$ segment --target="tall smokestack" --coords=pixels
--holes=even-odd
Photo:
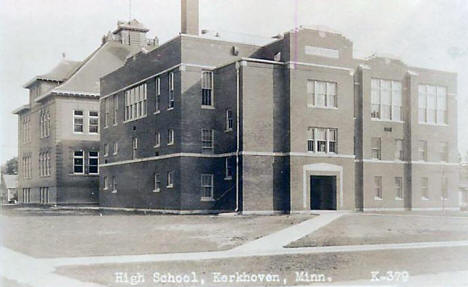
[[[181,34],[199,35],[199,0],[181,0]]]

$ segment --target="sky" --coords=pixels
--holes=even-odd
[[[354,43],[354,56],[362,58],[376,53],[390,55],[401,59],[408,65],[454,72],[458,72],[458,81],[459,149],[462,155],[468,153],[468,1],[464,0],[200,0],[200,28],[219,32],[222,37],[239,39],[251,42],[255,40],[268,41],[273,36],[300,26],[324,26],[340,32]],[[35,76],[47,72],[61,60],[63,52],[68,60],[82,60],[100,45],[102,35],[116,28],[117,20],[137,19],[150,29],[149,37],[158,36],[161,44],[176,36],[180,31],[180,0],[130,0],[93,0],[0,0],[0,164],[17,155],[17,116],[10,112],[28,101],[27,90],[21,86]]]

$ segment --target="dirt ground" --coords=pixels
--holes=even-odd
[[[45,258],[58,257],[74,257],[112,255],[129,255],[182,252],[226,250],[313,217],[312,215],[252,216],[204,216],[182,215],[147,215],[117,214],[100,216],[89,212],[72,212],[68,211],[60,216],[49,210],[45,210],[43,216],[32,216],[30,211],[24,216],[17,212],[0,215],[1,244],[16,251],[35,257]]]
[[[371,272],[375,271],[386,272],[390,271],[399,272],[408,272],[411,284],[411,276],[423,274],[432,274],[440,272],[468,270],[468,247],[458,247],[456,248],[434,248],[429,251],[422,249],[360,252],[271,256],[228,259],[218,260],[207,260],[195,262],[167,262],[155,263],[111,264],[88,266],[75,266],[59,268],[56,273],[87,282],[99,283],[105,286],[131,286],[127,284],[116,284],[115,272],[125,272],[129,275],[139,273],[144,275],[145,281],[137,286],[203,286],[199,283],[193,284],[156,284],[152,281],[154,273],[188,274],[195,272],[199,281],[204,278],[206,286],[284,286],[284,278],[288,286],[293,285],[314,286],[314,283],[296,282],[296,272],[306,271],[310,273],[324,274],[326,278],[330,277],[333,282],[347,281],[365,279],[371,279]],[[231,274],[244,271],[250,274],[278,274],[281,279],[280,283],[275,282],[267,283],[248,283],[213,284],[213,272],[219,272],[223,274]]]
[[[468,240],[468,217],[420,216],[388,214],[377,215],[349,214],[340,218],[328,225],[321,228],[315,232],[288,245],[287,247],[303,247],[326,246],[368,244],[397,243],[439,241]]]

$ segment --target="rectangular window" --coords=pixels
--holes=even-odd
[[[173,129],[169,129],[168,132],[168,141],[167,145],[173,145],[174,143],[174,131]]]
[[[214,199],[213,194],[213,175],[211,174],[202,174],[201,177],[201,200],[204,201],[210,201]]]
[[[441,142],[440,145],[440,161],[444,162],[448,162],[449,153],[448,150],[448,143],[446,142]]]
[[[202,101],[202,106],[213,106],[213,100],[212,96],[213,86],[213,72],[209,71],[202,71],[201,77],[201,81]]]
[[[145,83],[140,85],[139,85],[130,89],[125,92],[125,121],[134,120],[142,118],[147,115],[147,84]]]
[[[226,112],[226,122],[225,126],[226,131],[231,131],[233,128],[233,114],[231,110],[229,109],[227,109]]]
[[[171,171],[167,173],[167,188],[173,188],[174,184],[174,171]]]
[[[207,129],[203,129],[201,130],[201,134],[202,148],[205,149],[212,149],[213,147],[214,130]]]
[[[138,142],[138,138],[134,137],[132,140],[132,159],[136,159],[137,158]]]
[[[109,145],[108,144],[104,144],[104,157],[107,157],[109,154]]]
[[[75,110],[73,116],[74,127],[73,131],[76,133],[83,133],[84,130],[83,125],[84,122],[83,117],[83,111],[81,110]]]
[[[421,179],[420,186],[421,192],[421,196],[423,200],[427,200],[429,199],[428,186],[428,178],[426,177],[422,177]]]
[[[155,81],[156,88],[155,86],[156,91],[155,96],[156,94],[155,101],[155,112],[159,112],[161,108],[161,84],[160,79],[158,76]]]
[[[118,103],[119,95],[117,94],[116,93],[113,97],[113,125],[117,125],[118,123]]]
[[[113,154],[116,155],[118,154],[119,148],[118,142],[114,142],[113,150]]]
[[[110,99],[112,98],[108,98],[104,99],[105,110],[104,121],[104,127],[107,128],[109,123],[110,104]]]
[[[445,87],[428,85],[419,85],[418,89],[419,109],[418,107],[419,119],[419,123],[442,124],[447,124],[447,90]]]
[[[109,185],[108,184],[108,177],[106,176],[104,176],[103,181],[104,186],[104,190],[108,190]]]
[[[397,81],[384,80],[380,79],[371,79],[371,118],[375,119],[379,119],[391,121],[403,121],[402,112],[402,87],[401,82]]]
[[[307,84],[308,106],[314,107],[318,107],[337,108],[337,84],[333,82],[326,82],[322,81],[308,80]]]
[[[373,137],[371,140],[371,158],[381,160],[381,138]]]
[[[174,74],[175,73],[171,72],[169,74],[169,80],[168,78],[169,83],[169,87],[168,102],[168,109],[170,109],[174,108],[175,104],[174,86]]]
[[[88,162],[89,174],[98,174],[99,172],[99,153],[97,152],[91,152],[91,150],[88,154]]]
[[[74,151],[74,155],[73,159],[74,165],[74,173],[77,174],[84,174],[84,153],[81,149],[81,151]]]
[[[312,152],[316,151],[326,153],[337,153],[337,129],[317,128],[309,127],[307,131],[307,151]]]
[[[402,200],[403,198],[403,186],[402,177],[395,177],[395,199],[398,200]]]
[[[382,182],[382,177],[380,176],[375,176],[374,179],[374,184],[375,196],[375,200],[381,200],[383,199]]]
[[[88,123],[89,127],[89,133],[92,133],[97,134],[99,131],[99,116],[98,112],[94,111],[89,111]]]
[[[158,174],[154,174],[154,188],[153,192],[160,192],[161,188],[161,184],[160,175]]]
[[[46,176],[50,176],[51,174],[51,165],[50,156],[49,152],[46,152]]]
[[[423,140],[419,140],[418,143],[418,159],[421,161],[427,161],[427,142]]]
[[[403,144],[403,140],[401,139],[396,139],[395,142],[395,159],[400,161],[404,160]]]
[[[117,179],[114,175],[112,178],[112,193],[117,193]]]
[[[225,161],[225,179],[227,180],[232,179],[232,173],[233,175],[232,168],[232,167],[230,163],[229,158],[226,158]]]
[[[154,146],[155,148],[160,147],[160,134],[161,133],[157,132],[155,134],[155,146]]]
[[[448,178],[446,176],[442,176],[441,181],[441,200],[447,200],[448,198]]]

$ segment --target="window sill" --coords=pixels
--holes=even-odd
[[[168,143],[167,146],[171,146],[174,145],[174,142],[170,143]]]
[[[395,120],[385,119],[371,118],[371,121],[380,122],[395,123],[403,124],[406,122],[402,121],[398,120],[399,121]]]
[[[233,179],[232,178],[231,176],[229,177],[225,177],[224,179],[225,181],[229,181]]]
[[[119,125],[117,124],[119,123],[114,123],[113,125],[114,127]]]
[[[114,194],[117,193],[117,190],[112,190],[113,195]]]
[[[165,187],[169,189],[171,189],[175,187],[173,185],[169,185]]]
[[[145,116],[137,117],[139,118],[129,119],[122,122],[125,124],[131,122],[133,122],[138,120],[143,119],[147,117],[147,115],[143,115]]]
[[[376,201],[383,201],[383,198],[375,196],[374,199]]]
[[[233,131],[233,130],[231,127],[230,129],[226,129],[225,132],[225,133],[229,133]]]
[[[95,132],[90,132],[87,134],[94,135],[99,135],[98,131],[97,133]]]
[[[213,106],[203,105],[202,104],[201,109],[214,110],[215,110],[215,107]]]
[[[319,109],[334,110],[338,110],[338,108],[337,107],[333,107],[319,106],[312,105],[308,104],[307,107],[310,108]]]
[[[113,153],[114,156],[118,155],[118,153]]]
[[[166,110],[168,111],[174,110],[174,107],[171,107]]]
[[[449,198],[445,198],[441,197],[441,201],[447,201],[448,199]]]
[[[421,125],[431,126],[444,127],[448,127],[448,124],[441,124],[435,123],[421,122],[417,122]]]
[[[155,193],[159,193],[160,191],[160,189],[156,189],[151,192]]]
[[[156,115],[161,113],[161,111],[159,110],[156,111],[152,114]]]
[[[73,134],[84,134],[84,132],[75,132],[74,130]],[[105,128],[106,128],[106,127],[105,126]]]
[[[429,201],[429,198],[425,197],[422,197],[421,200],[425,201]]]
[[[159,146],[161,145],[156,145],[152,147],[156,149],[161,147]]]
[[[403,199],[404,198],[396,197],[395,196],[395,200],[398,201],[402,201]]]
[[[209,197],[202,197],[201,200],[203,202],[214,202],[215,200],[213,198]]]

